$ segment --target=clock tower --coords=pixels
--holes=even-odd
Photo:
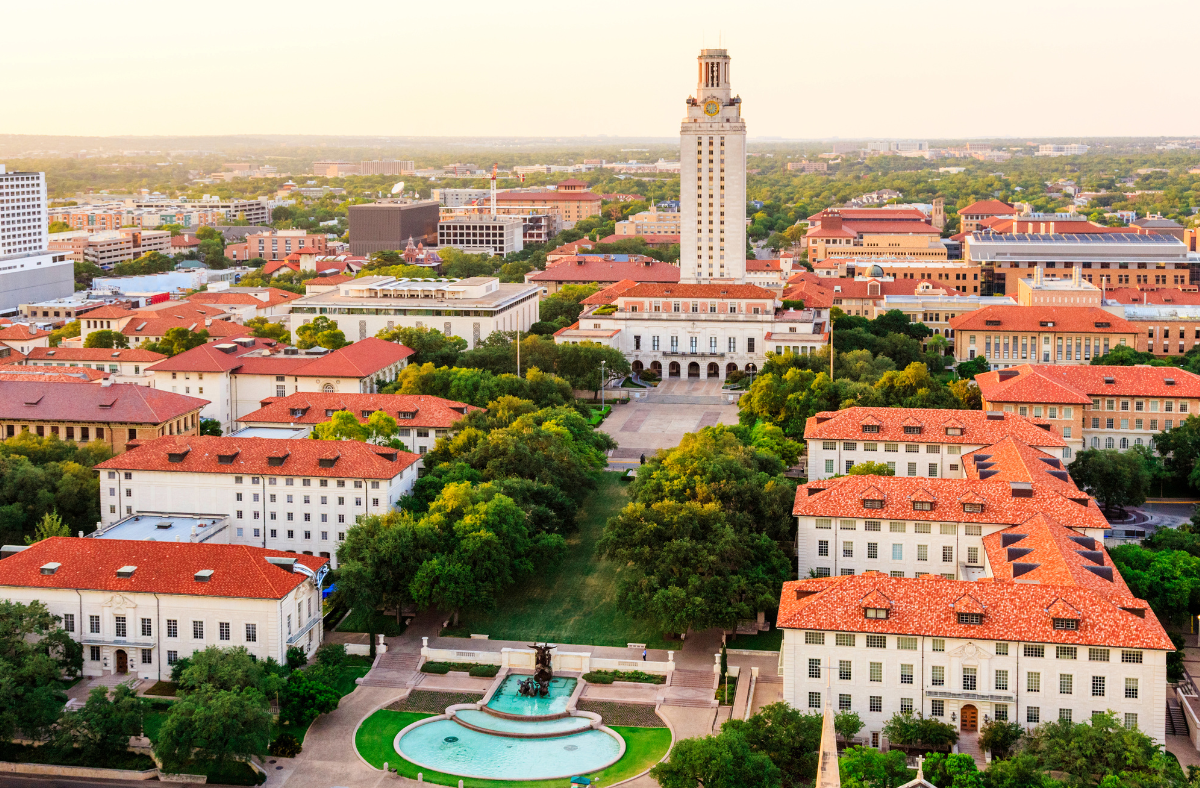
[[[681,173],[681,283],[731,282],[744,284],[746,267],[746,128],[740,113],[741,98],[732,95],[730,85],[730,59],[725,49],[703,49],[698,58],[698,80],[696,94],[686,100],[687,113],[681,125],[680,169]]]

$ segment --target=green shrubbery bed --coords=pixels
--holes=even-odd
[[[651,674],[638,670],[630,671],[598,670],[584,674],[583,679],[589,683],[602,684],[611,684],[617,681],[658,684],[664,684],[667,677],[657,674]]]
[[[421,672],[436,674],[445,674],[451,671],[467,671],[470,676],[490,678],[496,676],[499,670],[499,665],[492,665],[469,663],[443,662],[426,662],[421,667]]]

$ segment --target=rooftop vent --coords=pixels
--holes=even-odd
[[[1001,326],[1001,321],[999,320],[985,320],[985,326]]]
[[[1107,385],[1111,385],[1115,383],[1115,379],[1110,376],[1105,376],[1103,379],[1103,383]]]
[[[186,447],[181,451],[168,453],[168,461],[171,463],[182,463],[190,451],[190,447]]]
[[[1085,496],[1079,497],[1068,496],[1071,501],[1082,506],[1087,507],[1089,504],[1089,498]]]
[[[1001,547],[1007,547],[1012,544],[1014,544],[1027,537],[1025,534],[1011,533],[1001,534]]]
[[[975,454],[971,456],[973,456],[974,462],[978,465],[991,459],[991,455],[979,454]]]
[[[198,570],[194,575],[194,580],[197,582],[202,582],[206,583],[210,581],[215,571],[211,569]]]
[[[1141,618],[1145,618],[1145,609],[1141,608],[1121,607],[1120,609],[1126,612]]]
[[[825,488],[818,486],[808,486],[807,489],[809,497],[824,491]]]
[[[58,562],[48,562],[40,567],[40,573],[43,575],[54,575],[62,564]]]
[[[165,530],[169,529],[173,527],[173,523],[170,521],[161,521],[155,525],[156,530]]]
[[[1107,321],[1098,321],[1093,324],[1097,328],[1107,328],[1111,327],[1111,322]]]
[[[36,406],[40,402],[44,395],[39,395],[36,399],[26,400],[24,404],[27,406]]]
[[[1017,370],[1011,369],[1007,369],[998,371],[998,381],[1005,381],[1016,377],[1020,374]]]
[[[1054,321],[1040,321],[1039,323],[1040,327],[1054,327],[1055,324]]]
[[[118,578],[128,579],[133,577],[137,567],[133,565],[127,565],[117,569],[116,574]]]
[[[231,354],[235,352],[237,348],[236,345],[229,343],[222,343],[214,346],[214,349],[225,354]]]
[[[1011,497],[1016,498],[1029,498],[1033,497],[1033,492],[1032,485],[1027,482],[1010,482]]]
[[[1104,579],[1110,582],[1114,582],[1114,577],[1113,568],[1109,566],[1102,566],[1084,565],[1083,568]]]
[[[278,566],[285,569],[290,572],[294,570],[294,566],[296,562],[296,558],[293,556],[268,556],[266,559],[268,563]]]
[[[322,468],[333,468],[337,462],[338,456],[327,458],[318,458],[318,466]]]
[[[1012,571],[1014,579],[1032,571],[1038,568],[1041,564],[1031,563],[1025,563],[1017,562],[1012,564]]]
[[[816,591],[798,588],[796,590],[796,599],[801,600],[813,595],[817,593]]]
[[[1061,470],[1054,470],[1047,473],[1060,481],[1067,482],[1071,480],[1067,471]]]
[[[979,480],[985,480],[994,476],[998,475],[999,471],[995,470],[983,470],[979,472]]]
[[[46,353],[47,356],[51,356],[55,355],[56,351],[56,350],[52,349],[48,349]]]
[[[1057,469],[1061,467],[1061,462],[1059,459],[1050,457],[1041,457],[1040,460],[1050,466]]]
[[[291,452],[284,452],[283,454],[275,456],[268,456],[268,466],[278,467],[283,465],[290,453]]]
[[[377,455],[387,460],[392,462],[396,461],[398,456],[398,452],[394,451],[376,451]]]
[[[1101,551],[1093,550],[1078,550],[1077,553],[1087,560],[1098,566],[1104,566],[1103,554]]]
[[[1006,561],[1012,562],[1033,552],[1032,548],[1009,547],[1007,550],[1007,554]]]
[[[1095,550],[1097,546],[1097,542],[1093,537],[1079,536],[1073,536],[1069,539],[1074,542],[1085,548],[1087,550]]]
[[[26,549],[29,546],[23,545],[4,545],[0,547],[0,559],[9,557]]]
[[[241,451],[235,449],[232,453],[220,454],[217,455],[219,464],[231,466]]]
[[[1172,378],[1165,378],[1164,381],[1163,381],[1165,385],[1170,386],[1174,386],[1176,381]]]

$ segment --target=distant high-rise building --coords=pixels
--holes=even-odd
[[[0,313],[15,312],[19,304],[67,297],[74,291],[74,268],[66,253],[48,253],[48,216],[45,174],[41,172],[7,172],[5,166],[0,164]]]
[[[385,159],[385,160],[361,161],[358,168],[358,175],[402,175],[415,173],[415,161],[409,160],[399,160]]]
[[[352,175],[359,174],[360,170],[360,165],[356,163],[341,161],[318,161],[313,163],[312,167],[313,175],[323,177],[340,177],[346,175]]]
[[[698,81],[695,95],[687,100],[687,113],[681,125],[680,157],[681,167],[681,283],[695,283],[722,280],[744,283],[746,267],[746,126],[740,114],[741,98],[733,96],[730,84],[730,58],[725,49],[703,49],[698,58]]]

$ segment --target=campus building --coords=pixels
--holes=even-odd
[[[69,297],[74,291],[74,266],[63,252],[51,252],[48,248],[48,218],[45,174],[40,172],[9,172],[0,164],[0,314],[14,314],[20,304]]]
[[[1047,422],[1061,435],[1072,453],[1088,448],[1124,450],[1139,445],[1152,446],[1158,433],[1172,428],[1200,411],[1200,376],[1175,367],[1081,365],[1069,366],[1022,364],[976,376],[986,411],[1020,415]]]
[[[956,336],[954,351],[956,364],[983,355],[993,368],[1002,369],[1026,363],[1065,365],[1088,365],[1093,357],[1103,355],[1121,344],[1137,349],[1142,329],[1127,320],[1097,307],[1071,306],[1047,306],[1035,308],[1020,306],[991,306],[954,317],[948,324]]]
[[[153,515],[169,513],[197,513],[231,521],[230,543],[299,552],[336,561],[336,548],[359,516],[389,513],[399,499],[413,490],[420,458],[417,454],[355,441],[326,441],[233,436],[221,437],[191,435],[167,437],[144,443],[96,466],[100,475],[102,527],[107,534],[110,527],[132,515]]]
[[[323,641],[320,589],[329,564],[327,559],[239,545],[160,541],[53,537],[24,548],[6,548],[0,563],[0,592],[6,600],[19,603],[42,602],[62,623],[63,629],[83,646],[83,676],[128,675],[143,679],[169,680],[174,663],[208,647],[243,647],[258,659],[285,663],[287,648],[297,646],[311,654]]]

